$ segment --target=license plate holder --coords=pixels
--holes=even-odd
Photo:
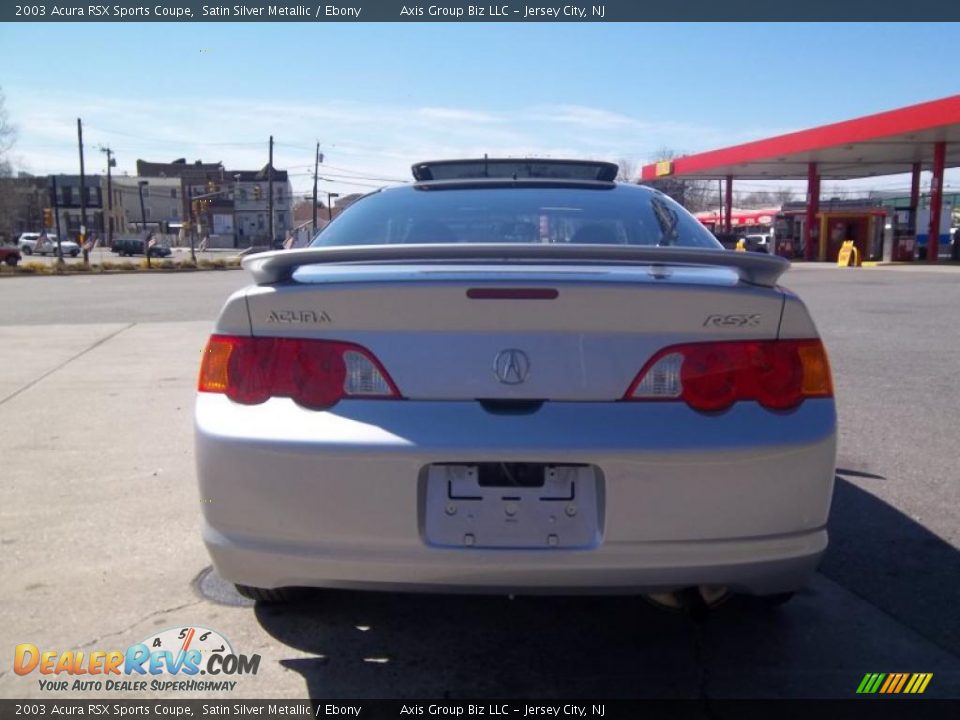
[[[427,544],[440,547],[480,548],[586,549],[598,546],[602,538],[602,487],[597,468],[589,465],[543,464],[543,484],[539,486],[481,486],[478,466],[467,464],[437,464],[426,467],[425,490],[421,507],[423,535]]]

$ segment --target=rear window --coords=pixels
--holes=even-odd
[[[355,203],[316,236],[313,246],[433,243],[541,243],[670,246],[720,248],[720,244],[701,224],[679,205],[664,195],[626,186],[600,186],[592,188],[510,186],[466,189],[412,189],[375,193]]]

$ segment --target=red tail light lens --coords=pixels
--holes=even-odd
[[[198,385],[199,392],[225,393],[232,401],[244,404],[259,404],[273,397],[289,397],[302,406],[314,409],[330,408],[343,398],[400,398],[399,392],[381,364],[369,351],[358,345],[343,342],[286,338],[258,338],[215,335],[210,338],[204,352]]]
[[[833,396],[832,381],[825,351],[819,339],[806,340],[744,341],[686,344],[668,347],[657,353],[645,366],[631,385],[624,399],[638,401],[663,400],[682,400],[695,409],[703,411],[722,411],[738,401],[755,401],[770,409],[788,409],[798,406],[805,398]]]
[[[714,345],[691,346],[684,354],[684,358],[680,370],[682,396],[691,406],[704,410],[718,410],[728,407],[736,400],[739,358],[735,348],[718,344]]]

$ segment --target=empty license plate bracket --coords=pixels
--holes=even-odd
[[[598,546],[602,536],[602,486],[598,470],[594,466],[541,463],[477,463],[473,464],[434,464],[426,468],[426,490],[421,507],[422,527],[425,541],[432,546],[467,548],[515,548],[582,549]]]

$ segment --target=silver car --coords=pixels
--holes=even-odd
[[[257,254],[243,261],[255,284],[229,297],[203,355],[195,415],[198,474],[204,519],[203,537],[219,574],[259,601],[280,601],[300,587],[519,593],[627,592],[648,594],[667,604],[714,602],[738,591],[781,603],[809,579],[825,549],[835,466],[836,418],[829,362],[809,313],[799,298],[776,283],[789,262],[774,256],[726,251],[688,212],[657,190],[613,182],[617,167],[606,163],[484,160],[415,165],[415,183],[364,196],[321,232],[308,249]]]

